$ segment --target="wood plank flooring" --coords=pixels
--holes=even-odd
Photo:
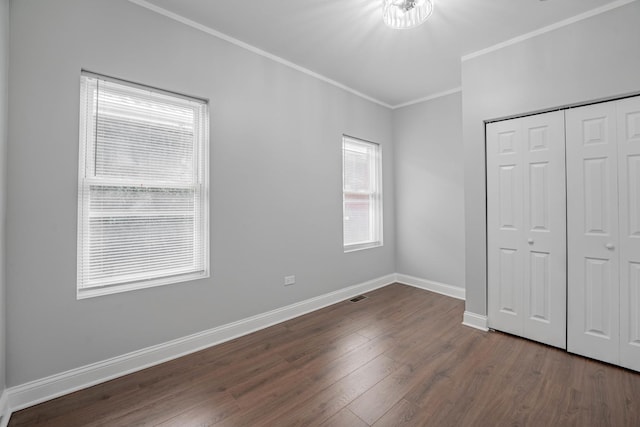
[[[11,417],[10,426],[229,426],[338,426],[640,426],[640,374],[573,355],[553,348],[496,332],[484,333],[461,325],[464,302],[399,284],[394,284],[367,294],[367,298],[356,303],[346,301],[212,348],[17,412]]]

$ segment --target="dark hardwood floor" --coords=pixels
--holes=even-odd
[[[368,293],[367,298],[356,303],[346,301],[212,348],[14,413],[9,426],[233,426],[477,426],[640,426],[640,374],[573,355],[557,349],[496,332],[484,333],[461,325],[464,302],[402,285],[396,284]]]

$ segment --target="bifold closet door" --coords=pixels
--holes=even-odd
[[[626,99],[568,110],[566,114],[567,139],[568,229],[568,351],[640,371],[640,97]]]
[[[620,364],[625,367],[640,371],[640,96],[623,100],[617,102],[619,162],[620,259]]]
[[[605,103],[572,109],[566,112],[567,153],[568,265],[568,351],[612,363],[619,363],[619,305],[618,224],[618,171],[616,110],[615,103]]]
[[[488,274],[488,314],[489,327],[566,349],[566,217],[564,112],[553,112],[487,124],[487,186]]]

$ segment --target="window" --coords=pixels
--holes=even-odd
[[[382,245],[382,206],[381,181],[381,152],[378,144],[344,136],[343,141],[343,235],[345,252],[378,246]]]
[[[78,298],[88,297],[208,277],[209,273],[208,228],[208,107],[205,101],[84,72],[81,77],[78,242]]]

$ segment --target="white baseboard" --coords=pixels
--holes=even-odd
[[[12,412],[82,389],[192,353],[268,327],[369,291],[392,284],[396,281],[396,274],[385,276],[264,313],[181,338],[71,370],[10,388],[3,395],[6,409],[6,423]]]
[[[7,427],[9,420],[11,416],[11,411],[9,405],[8,392],[5,388],[0,396],[0,427]]]
[[[458,299],[465,300],[465,289],[459,287],[428,280],[415,277],[403,274],[396,274],[397,282],[418,288],[434,292]]]
[[[463,325],[474,328],[484,331],[488,331],[488,320],[487,316],[477,314],[471,312],[465,311],[463,319]]]

